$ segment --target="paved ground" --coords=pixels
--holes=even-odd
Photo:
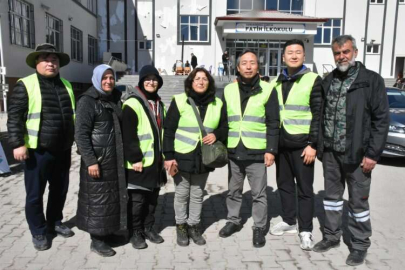
[[[32,246],[30,233],[25,222],[24,207],[25,194],[21,166],[13,167],[13,174],[0,178],[0,269],[160,269],[347,269],[352,268],[345,265],[345,260],[348,254],[347,246],[343,244],[338,248],[324,254],[305,252],[300,249],[297,235],[278,237],[266,235],[267,243],[264,248],[256,249],[251,245],[252,229],[250,194],[248,185],[245,186],[244,203],[241,213],[246,221],[242,231],[226,239],[218,238],[218,232],[225,223],[226,212],[225,197],[227,186],[227,168],[218,170],[210,175],[207,186],[203,211],[203,218],[207,245],[202,247],[192,244],[188,247],[180,247],[176,244],[175,235],[173,201],[173,185],[170,181],[161,192],[157,214],[157,227],[166,241],[161,245],[150,244],[147,249],[139,251],[124,243],[116,247],[117,255],[111,258],[102,258],[91,252],[89,235],[77,229],[74,224],[79,182],[78,177],[79,157],[73,154],[70,189],[64,213],[65,219],[77,235],[68,239],[58,237],[54,239],[50,251],[37,252]],[[373,231],[372,243],[367,259],[366,264],[355,269],[404,269],[405,261],[405,246],[403,225],[405,220],[403,208],[404,203],[403,194],[405,187],[405,160],[388,160],[379,165],[374,172],[373,177],[371,204]],[[323,219],[322,207],[323,187],[321,164],[317,162],[316,167],[315,192],[316,196],[316,216],[314,220],[314,236],[316,241],[321,239],[320,227]],[[269,168],[268,173],[268,194],[270,223],[274,224],[280,221],[280,204],[274,176],[274,168]]]

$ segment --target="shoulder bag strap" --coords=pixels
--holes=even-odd
[[[188,97],[188,99],[192,108],[193,108],[193,110],[198,122],[203,138],[204,137],[208,134],[207,133],[204,127],[200,116],[193,99],[190,97]]]

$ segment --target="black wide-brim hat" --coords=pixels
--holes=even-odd
[[[35,51],[31,53],[27,56],[26,61],[27,65],[31,67],[32,68],[36,69],[36,60],[39,55],[44,54],[56,54],[59,59],[59,66],[62,67],[66,65],[70,62],[70,58],[68,54],[62,52],[58,52],[56,49],[54,45],[48,43],[44,43],[42,44],[38,44],[35,49]]]

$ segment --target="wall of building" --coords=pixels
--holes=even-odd
[[[94,65],[88,65],[88,34],[97,38],[97,25],[96,16],[92,14],[84,8],[76,3],[72,0],[59,1],[49,0],[33,1],[35,0],[25,0],[25,2],[33,4],[34,8],[35,32],[35,44],[45,43],[46,39],[45,14],[47,13],[63,21],[63,51],[70,55],[71,53],[71,40],[70,29],[72,25],[83,32],[83,62],[78,62],[72,61],[68,66],[61,68],[61,75],[72,82],[85,83],[90,82]],[[10,28],[8,16],[1,16],[2,24],[1,22],[3,41],[4,59],[7,69],[7,73],[6,77],[15,82],[15,78],[20,78],[31,74],[34,70],[25,64],[26,57],[33,49],[11,44],[10,37]],[[9,10],[8,1],[0,1],[0,10],[5,12]]]
[[[191,59],[191,53],[194,53],[198,59],[198,65],[204,65],[208,69],[211,65],[214,72],[216,70],[218,62],[222,61],[222,54],[225,49],[225,41],[219,39],[215,28],[214,23],[216,17],[226,15],[226,1],[194,0],[165,0],[157,0],[156,4],[155,21],[156,19],[155,40],[155,49],[156,59],[155,64],[157,68],[165,69],[168,74],[172,74],[171,70],[176,60],[180,60],[182,56],[182,47],[179,43],[178,25],[179,15],[209,15],[211,11],[210,26],[210,44],[203,43],[199,44],[188,44],[185,41],[184,50],[184,62]],[[160,38],[156,37],[157,34]]]

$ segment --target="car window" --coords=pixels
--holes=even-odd
[[[390,108],[405,108],[405,91],[388,91],[387,93],[389,105]]]

